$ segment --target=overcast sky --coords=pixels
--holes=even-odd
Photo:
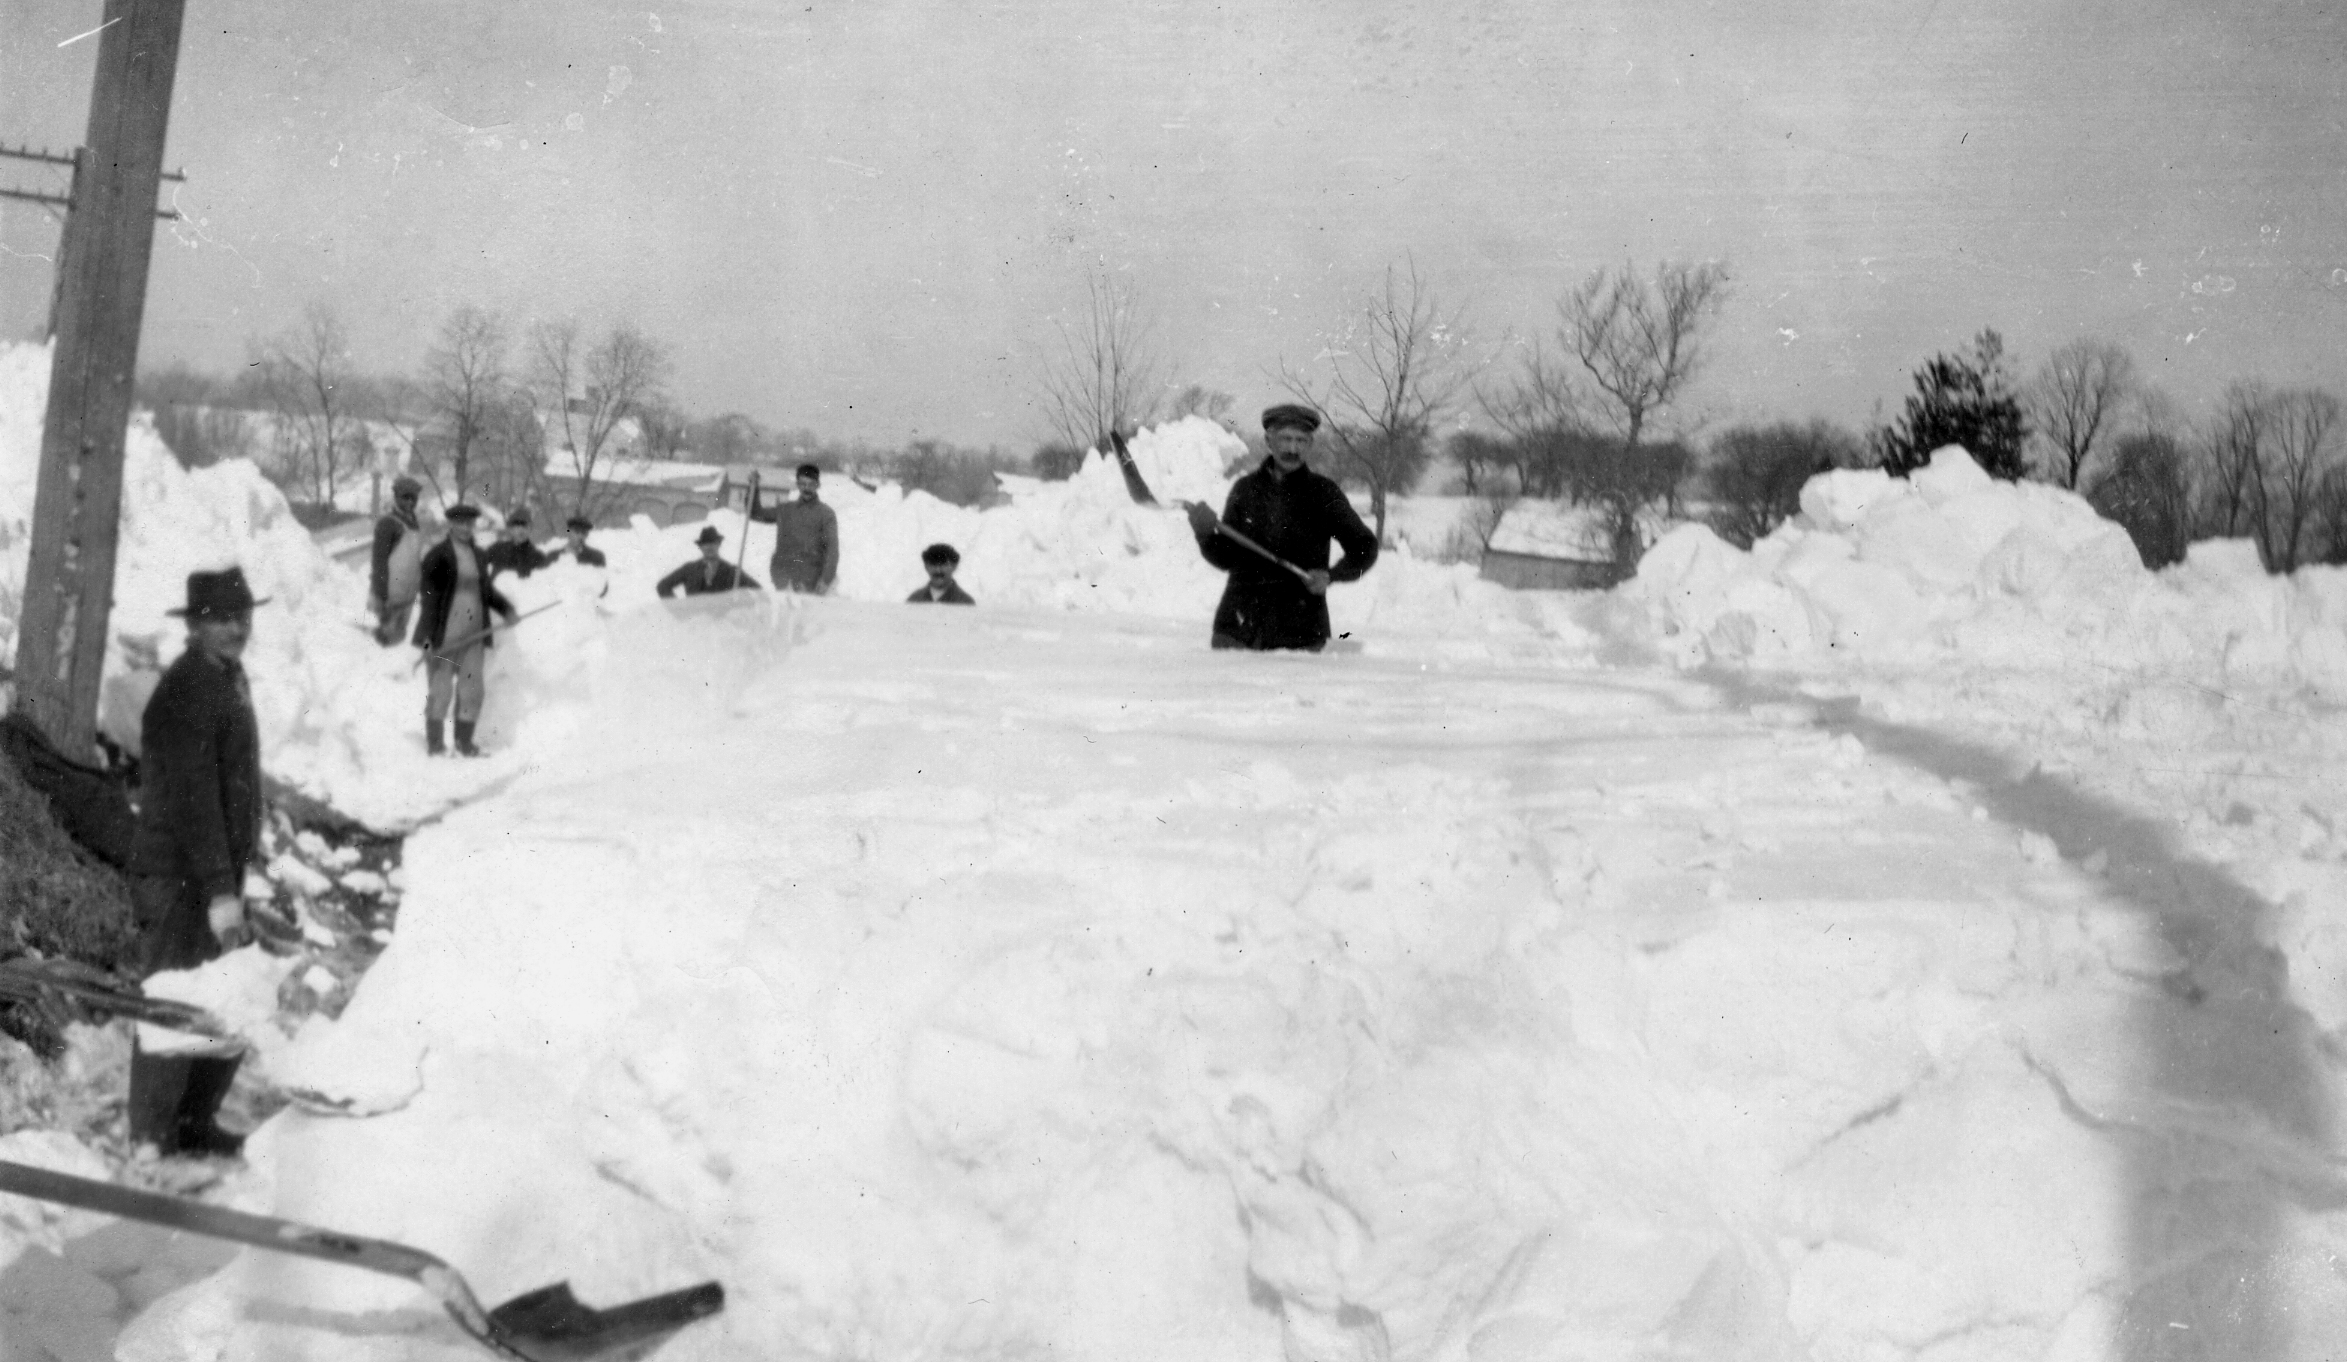
[[[2110,336],[2187,404],[2242,376],[2347,389],[2347,7],[2330,0],[1600,0],[1317,0],[1251,4],[1188,0],[857,0],[851,4],[707,0],[630,9],[584,0],[189,1],[166,161],[190,177],[157,244],[141,361],[227,370],[316,299],[342,312],[363,368],[412,371],[445,313],[466,302],[529,317],[633,322],[670,347],[685,408],[892,442],[917,434],[1025,448],[1045,434],[1034,376],[1094,267],[1121,273],[1153,316],[1172,379],[1230,391],[1247,413],[1279,397],[1270,369],[1317,355],[1356,296],[1407,257],[1496,356],[1554,329],[1556,300],[1596,266],[1682,257],[1723,261],[1734,282],[1690,416],[1868,419],[1877,403],[1895,412],[1918,362],[1994,325],[2025,368],[2074,335]],[[98,0],[0,0],[0,141],[67,148],[84,137]],[[40,333],[58,230],[37,205],[0,202],[0,335]],[[0,161],[0,184],[54,184],[38,166]]]

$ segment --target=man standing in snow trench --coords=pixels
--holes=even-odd
[[[1376,562],[1377,541],[1336,482],[1305,467],[1321,417],[1305,405],[1283,404],[1266,409],[1261,419],[1270,453],[1262,465],[1233,484],[1221,520],[1203,503],[1188,503],[1187,510],[1202,556],[1229,576],[1213,622],[1213,649],[1322,649],[1332,634],[1325,594],[1330,583],[1356,581]],[[1334,538],[1345,554],[1332,569],[1328,564],[1328,544]],[[1251,548],[1221,530],[1224,523],[1260,548]]]
[[[250,635],[255,600],[239,567],[189,574],[185,608],[168,612],[188,620],[189,646],[164,674],[144,709],[141,726],[144,785],[139,825],[129,865],[139,936],[139,974],[194,968],[241,942],[245,928],[242,881],[258,850],[263,801],[256,721],[241,657]],[[241,1053],[149,1053],[134,1041],[126,1112],[132,1141],[155,1144],[161,1153],[235,1157],[244,1138],[219,1127],[216,1117],[241,1062]]]
[[[837,574],[840,548],[836,513],[819,499],[821,469],[812,463],[799,465],[796,472],[797,499],[765,509],[753,487],[748,512],[750,521],[776,525],[776,541],[769,567],[775,589],[821,595],[830,593]]]
[[[485,698],[485,650],[491,645],[489,613],[493,610],[511,623],[516,610],[495,586],[473,538],[480,510],[462,503],[446,511],[449,535],[424,558],[421,569],[421,605],[413,642],[426,651],[429,670],[425,727],[428,756],[444,753],[444,725],[453,699],[455,750],[465,757],[482,755],[474,742],[475,727]]]

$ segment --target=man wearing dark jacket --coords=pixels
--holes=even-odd
[[[1374,564],[1379,550],[1376,540],[1336,482],[1304,466],[1321,418],[1309,407],[1283,403],[1264,411],[1263,426],[1270,453],[1263,464],[1233,485],[1220,521],[1209,506],[1190,502],[1186,508],[1203,557],[1229,576],[1213,622],[1213,648],[1321,650],[1332,634],[1325,597],[1329,583],[1356,581]],[[1332,538],[1345,552],[1333,569],[1327,561]],[[1251,548],[1224,530],[1225,525],[1259,547]]]
[[[566,528],[569,533],[568,550],[576,562],[583,566],[607,567],[606,554],[588,544],[588,537],[594,526],[593,521],[582,515],[573,515],[567,521]]]
[[[738,589],[762,589],[757,581],[722,559],[722,533],[713,526],[704,526],[696,541],[700,551],[699,557],[681,566],[660,580],[656,587],[659,597],[671,599],[680,588],[687,596],[726,592]]]
[[[840,548],[836,513],[819,499],[820,469],[812,463],[799,465],[795,475],[798,497],[769,509],[761,505],[754,482],[747,514],[752,522],[776,524],[776,539],[769,570],[777,590],[828,595],[837,575]]]
[[[483,555],[483,561],[492,576],[509,570],[524,580],[534,571],[546,565],[552,560],[535,545],[530,536],[531,517],[527,507],[516,507],[509,514],[497,540]]]
[[[378,621],[375,635],[381,646],[390,647],[404,635],[419,587],[420,562],[424,551],[424,536],[416,513],[422,487],[413,477],[401,476],[392,482],[393,510],[380,518],[375,527],[370,568],[369,604]]]
[[[493,584],[492,575],[473,539],[479,509],[461,504],[447,510],[449,535],[426,556],[422,563],[420,609],[413,643],[425,650],[429,673],[426,710],[427,755],[444,753],[444,725],[453,702],[456,751],[465,757],[481,755],[473,736],[485,695],[485,651],[493,642],[489,613],[494,612],[511,622],[516,610]]]
[[[143,803],[129,866],[140,936],[140,974],[192,968],[220,955],[244,933],[243,879],[259,848],[263,801],[256,720],[241,659],[250,634],[254,598],[240,569],[190,574],[185,608],[169,612],[187,618],[190,644],[159,681],[142,715]],[[154,1143],[161,1152],[232,1156],[241,1152],[242,1137],[218,1127],[216,1116],[241,1061],[241,1054],[151,1054],[133,1046],[127,1116],[133,1141]]]

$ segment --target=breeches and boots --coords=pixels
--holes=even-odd
[[[241,1047],[212,1043],[185,1051],[155,1054],[133,1043],[127,1111],[130,1140],[155,1144],[161,1153],[233,1156],[240,1153],[244,1138],[218,1126],[217,1115],[244,1057]],[[140,928],[140,976],[163,970],[192,968],[221,953],[208,922],[208,898],[201,880],[134,875],[131,884],[135,912]]]
[[[474,732],[485,694],[486,642],[477,641],[452,651],[436,651],[430,656],[426,712],[427,752],[434,755],[445,751],[443,729],[453,701],[456,748],[462,755],[475,754]],[[476,593],[459,593],[452,603],[443,638],[460,639],[476,633],[485,625],[485,612]]]

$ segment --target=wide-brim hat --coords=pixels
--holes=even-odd
[[[1267,432],[1278,427],[1285,426],[1301,429],[1308,433],[1316,431],[1322,423],[1320,413],[1308,406],[1290,403],[1274,405],[1264,410],[1261,419],[1262,428]]]
[[[695,542],[703,545],[721,542],[725,536],[715,526],[705,526],[700,533]]]
[[[443,513],[445,519],[451,521],[473,521],[481,518],[482,512],[478,507],[461,503],[446,509]]]
[[[167,610],[167,614],[174,617],[215,618],[249,612],[270,598],[254,598],[240,567],[232,567],[219,571],[199,571],[190,573],[186,584],[187,602],[184,607]]]

